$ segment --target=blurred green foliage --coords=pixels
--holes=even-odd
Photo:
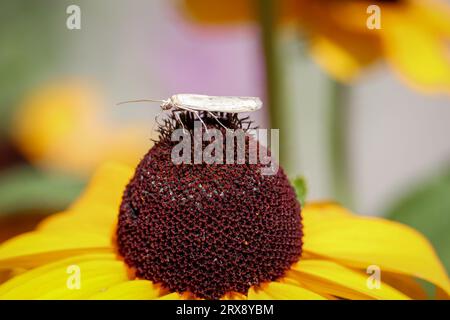
[[[33,1],[25,0],[2,0],[0,7],[0,112],[0,136],[7,137],[15,109],[29,92],[52,74],[54,67],[58,62],[63,46],[66,14],[63,2],[48,0]],[[81,191],[82,182],[55,174],[47,175],[25,165],[20,166],[4,169],[0,173],[0,214],[16,212],[55,210],[63,208]],[[0,141],[7,141],[6,137]]]
[[[27,165],[15,167],[0,173],[0,215],[18,212],[36,211],[45,212],[53,212],[59,210],[65,209],[82,190],[85,183],[79,179],[54,173],[44,173]]]
[[[8,129],[12,112],[27,91],[41,79],[47,77],[49,66],[55,64],[58,55],[57,44],[60,38],[56,35],[63,30],[65,25],[61,24],[61,28],[55,28],[57,17],[55,7],[55,1],[47,0],[34,1],[24,0],[2,0],[0,11],[0,41],[1,45],[0,60],[0,134],[4,134]],[[65,10],[61,8],[60,17],[65,19]]]
[[[423,233],[433,244],[446,268],[450,271],[450,168],[437,173],[432,177],[421,182],[408,193],[395,203],[387,212],[386,217],[409,225]]]
[[[292,182],[295,190],[296,192],[297,198],[303,208],[304,204],[305,206],[305,203],[307,195],[307,184],[305,179],[303,178],[305,177],[296,177]]]

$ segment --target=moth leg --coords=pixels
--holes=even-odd
[[[156,125],[161,125],[159,121],[161,116],[164,112],[162,109],[154,118],[154,120],[155,120],[153,125],[152,128],[152,133],[154,130]]]
[[[186,133],[186,130],[184,124],[181,119],[180,115],[179,115],[178,111],[173,111],[174,115],[176,119],[181,125],[183,129],[183,133]]]
[[[224,128],[228,131],[229,130],[231,130],[225,126],[219,119],[215,114],[210,111],[207,111],[207,113],[211,116]]]
[[[199,111],[183,106],[184,107],[179,106],[178,108],[191,112],[195,114],[199,120],[203,125],[205,127],[205,131],[208,132],[208,129],[205,123],[201,118],[199,112]]]
[[[204,121],[202,120],[198,111],[193,110],[194,113],[203,125],[205,127],[205,131],[208,132],[208,129]]]

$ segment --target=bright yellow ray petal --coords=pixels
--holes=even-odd
[[[60,233],[50,234],[39,232],[31,232],[20,235],[6,242],[0,246],[0,268],[29,268],[59,259],[72,256],[76,254],[100,252],[112,252],[113,249],[109,238],[103,236],[90,233],[85,233],[73,230],[70,234],[66,233]]]
[[[126,184],[132,175],[132,169],[123,165],[112,163],[108,163],[99,168],[85,192],[74,204],[70,210],[50,217],[42,222],[36,231],[21,235],[6,242],[0,246],[0,267],[32,267],[76,254],[101,251],[112,251],[112,238],[115,228],[122,194]]]
[[[114,254],[97,254],[95,255],[81,255],[42,266],[23,273],[9,280],[0,286],[0,299],[85,299],[96,293],[104,291],[109,287],[118,283],[128,281],[128,272],[124,263],[116,259]],[[80,288],[78,289],[68,286],[75,273],[68,268],[72,266],[79,269]]]
[[[119,209],[108,206],[102,204],[92,203],[89,208],[90,216],[80,213],[80,211],[67,211],[53,215],[46,219],[38,226],[37,231],[42,233],[53,234],[65,233],[69,237],[73,231],[82,231],[85,233],[90,233],[110,239],[112,234],[115,230],[117,224],[118,210]]]
[[[173,293],[167,294],[158,298],[158,300],[182,300],[182,295],[178,294],[180,293],[175,292]]]
[[[333,283],[318,280],[318,279],[303,275],[293,272],[288,272],[285,279],[294,282],[298,285],[300,285],[305,288],[319,294],[328,300],[337,300],[341,299],[358,300],[367,300],[372,299],[366,295],[360,293],[343,287],[338,286]]]
[[[133,168],[117,163],[108,163],[101,166],[96,172],[84,193],[71,207],[71,209],[87,216],[91,216],[93,212],[89,210],[93,204],[101,204],[113,208],[114,208],[116,215],[121,202],[122,195],[126,185],[133,175]],[[111,212],[107,212],[101,211],[100,213],[110,214]]]
[[[70,290],[64,285],[57,288],[56,286],[61,284],[55,284],[55,288],[47,293],[32,299],[49,300],[70,300],[81,299],[85,300],[98,293],[108,289],[108,287],[128,280],[124,275],[122,265],[117,261],[113,262],[107,263],[87,263],[83,265],[83,276],[88,279],[82,281],[82,285],[80,290]],[[20,300],[22,293],[18,292],[17,296]],[[100,272],[98,268],[105,268],[104,272]],[[53,275],[49,275],[49,279],[53,279]],[[90,269],[91,267],[96,269]]]
[[[235,292],[231,292],[224,295],[220,300],[247,300],[247,296],[243,294]]]
[[[309,290],[295,285],[276,282],[272,282],[267,284],[262,287],[263,291],[269,296],[277,300],[324,300],[325,298],[320,295]]]
[[[403,274],[424,279],[440,287],[450,294],[450,283],[445,270],[430,243],[419,233],[413,229],[399,223],[377,218],[344,215],[334,212],[335,206],[330,206],[306,206],[302,212],[304,231],[304,251],[318,256],[327,257],[353,267],[364,269],[371,265],[376,265],[380,267],[382,272],[390,272]]]
[[[153,284],[151,281],[145,280],[134,280],[120,283],[116,285],[110,287],[103,292],[94,295],[90,297],[90,299],[103,300],[151,300],[157,298],[161,295],[161,289]]]
[[[269,296],[265,291],[259,288],[253,288],[253,287],[249,289],[248,296],[247,295],[248,300],[273,300],[273,297]]]
[[[336,202],[330,201],[323,201],[319,202],[314,202],[306,203],[303,212],[302,210],[302,215],[304,214],[309,216],[313,215],[317,219],[340,218],[350,218],[354,216],[354,215],[351,211],[340,205]]]
[[[369,276],[352,270],[333,262],[324,260],[301,260],[293,266],[291,274],[296,278],[300,279],[311,286],[319,287],[324,286],[326,293],[348,299],[355,299],[359,296],[360,300],[369,298],[387,300],[399,300],[408,299],[407,296],[384,283],[382,283],[379,289],[370,289],[367,284],[367,280]]]
[[[387,284],[393,287],[402,292],[411,298],[417,300],[426,300],[428,297],[426,293],[421,286],[414,278],[403,275],[391,273],[384,273],[382,278],[382,282]]]
[[[14,274],[12,270],[0,270],[0,285],[5,282],[13,276],[14,276]]]

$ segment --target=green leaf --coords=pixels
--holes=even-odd
[[[448,270],[450,270],[450,167],[448,169],[418,184],[391,207],[386,216],[389,218],[409,225],[423,233],[432,243],[437,251],[440,258]]]
[[[64,46],[66,40],[64,34],[67,30],[61,18],[61,12],[65,13],[64,3],[58,4],[54,1],[48,0],[37,1],[16,0],[12,1],[2,1],[0,13],[0,37],[1,41],[0,64],[0,117],[0,132],[5,133],[10,129],[10,122],[16,107],[27,93],[50,74],[62,55],[60,48]]]
[[[306,200],[307,194],[307,185],[306,181],[304,177],[296,177],[292,182],[294,186],[294,188],[296,192],[297,198],[299,201],[302,207],[304,206]]]
[[[81,191],[85,182],[75,178],[59,174],[49,174],[41,172],[29,166],[20,166],[0,173],[0,215],[5,214],[35,210],[41,211],[58,210],[66,208]]]

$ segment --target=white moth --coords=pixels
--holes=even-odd
[[[203,124],[204,124],[199,114],[201,112],[205,112],[213,117],[223,126],[216,116],[213,112],[228,113],[235,113],[252,112],[258,110],[262,107],[262,101],[257,97],[246,97],[224,96],[212,96],[196,94],[176,94],[166,100],[158,100],[146,99],[125,101],[118,104],[137,102],[160,102],[162,110],[168,110],[172,109],[176,111],[182,110],[194,113]]]

